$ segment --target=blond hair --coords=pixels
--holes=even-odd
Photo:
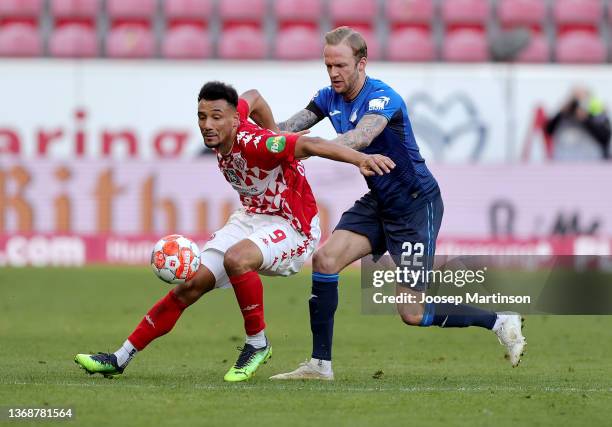
[[[325,43],[328,45],[335,46],[345,42],[352,50],[354,57],[357,63],[363,58],[367,58],[367,45],[365,40],[360,33],[347,26],[343,26],[334,29],[325,35]]]

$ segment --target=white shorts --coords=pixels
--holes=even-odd
[[[295,230],[287,220],[279,216],[247,213],[243,208],[232,214],[225,225],[211,236],[201,252],[201,261],[213,274],[216,280],[215,288],[224,288],[232,286],[223,265],[224,254],[230,247],[242,240],[248,239],[255,243],[261,251],[263,256],[263,262],[259,269],[259,274],[275,276],[287,276],[297,273],[314,251],[320,240],[319,216],[314,216],[311,222],[311,239]]]

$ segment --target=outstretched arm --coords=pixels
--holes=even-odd
[[[279,129],[284,132],[299,132],[308,129],[313,126],[321,120],[316,114],[311,111],[307,109],[302,109],[287,120],[278,124]]]
[[[395,166],[394,162],[385,156],[376,154],[374,155],[367,155],[344,146],[321,138],[315,137],[300,136],[296,141],[295,150],[295,157],[300,158],[310,156],[317,156],[337,161],[353,164],[359,168],[361,173],[365,176],[382,175],[391,171]]]
[[[356,128],[341,135],[340,135],[332,141],[355,150],[360,150],[370,145],[374,138],[376,138],[384,129],[389,121],[384,116],[377,114],[365,114],[357,125]]]
[[[239,96],[248,102],[250,110],[249,115],[257,125],[263,128],[271,130],[277,133],[280,131],[275,122],[271,108],[261,94],[255,89],[250,89]]]

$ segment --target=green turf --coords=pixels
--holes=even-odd
[[[472,425],[609,425],[612,414],[612,317],[528,317],[525,332],[530,346],[522,366],[513,370],[503,358],[503,350],[491,332],[476,328],[458,330],[406,327],[395,316],[368,316],[360,314],[360,299],[357,272],[345,273],[340,295],[340,305],[336,318],[334,368],[337,379],[334,383],[271,382],[266,377],[295,367],[309,356],[310,342],[307,301],[310,293],[308,272],[289,279],[265,279],[268,332],[274,347],[274,358],[258,372],[257,378],[246,384],[225,384],[221,377],[239,353],[234,349],[242,342],[242,321],[231,290],[215,291],[187,310],[173,331],[139,354],[122,376],[113,380],[87,376],[72,361],[77,352],[115,351],[153,303],[170,289],[144,269],[97,268],[79,269],[0,269],[0,407],[69,406],[76,412],[72,425],[266,425],[271,426]]]

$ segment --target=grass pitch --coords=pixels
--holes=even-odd
[[[134,360],[123,376],[112,380],[86,375],[72,360],[78,352],[115,351],[154,302],[169,290],[146,269],[97,267],[82,269],[0,269],[0,404],[5,412],[7,407],[73,407],[73,425],[178,425],[259,425],[278,426],[467,425],[471,426],[572,425],[609,425],[612,414],[612,317],[528,317],[524,331],[529,344],[522,365],[514,370],[503,358],[503,350],[492,333],[475,327],[461,330],[405,327],[397,316],[368,316],[360,314],[360,294],[357,270],[342,275],[339,309],[336,316],[334,369],[337,380],[330,383],[308,382],[273,382],[266,379],[271,375],[293,369],[309,356],[310,340],[307,300],[310,294],[309,271],[292,278],[264,279],[268,333],[274,348],[274,358],[260,370],[252,382],[237,384],[223,383],[222,376],[239,353],[234,349],[243,342],[242,321],[232,290],[213,291],[187,310],[171,333],[153,343]]]

